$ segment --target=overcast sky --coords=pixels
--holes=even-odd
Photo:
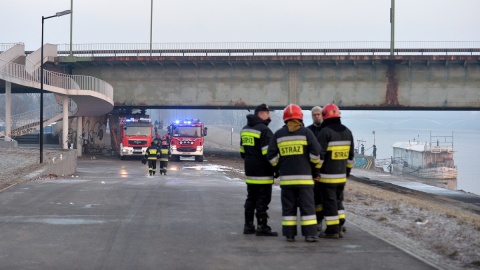
[[[310,42],[333,41],[390,41],[390,25],[389,18],[390,0],[295,0],[247,0],[235,1],[215,0],[73,0],[73,44],[110,43],[150,43],[151,1],[153,1],[153,43],[198,42]],[[395,15],[396,22],[395,33],[395,41],[480,41],[480,17],[478,13],[480,9],[480,0],[396,0]],[[71,8],[71,0],[1,0],[0,33],[0,43],[24,42],[27,50],[37,50],[41,43],[41,18],[53,15],[57,12]],[[70,44],[70,14],[66,16],[45,20],[44,42],[55,44]]]

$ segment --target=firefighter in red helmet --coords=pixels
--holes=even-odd
[[[321,125],[322,127],[318,138],[321,148],[320,157],[321,161],[320,176],[319,180],[323,209],[323,214],[326,225],[326,229],[320,236],[326,238],[330,238],[334,239],[343,237],[345,218],[345,210],[343,205],[344,191],[346,182],[354,163],[354,142],[352,133],[347,127],[342,124],[340,119],[341,115],[340,111],[337,105],[333,104],[327,104],[322,111],[323,121]]]
[[[297,224],[301,224],[301,232],[307,242],[318,242],[316,223],[317,223],[313,190],[314,183],[313,179],[318,177],[319,159],[320,146],[311,130],[304,127],[303,120],[303,115],[301,107],[295,104],[290,104],[284,110],[283,119],[286,123],[282,128],[275,132],[271,140],[268,148],[267,157],[272,165],[278,169],[280,177],[282,212],[282,231],[288,242],[293,242],[297,233]],[[297,221],[297,202],[300,209],[300,221]]]

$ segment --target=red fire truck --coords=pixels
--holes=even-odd
[[[194,156],[196,161],[203,162],[204,138],[207,134],[207,127],[205,127],[203,122],[198,119],[187,119],[185,120],[177,120],[168,126],[168,132],[170,143],[171,156],[173,161],[179,161],[181,157],[189,157]]]
[[[119,154],[121,159],[130,156],[136,156],[140,157],[145,155],[146,149],[151,145],[153,136],[153,126],[150,119],[146,118],[141,118],[137,119],[131,118],[121,118],[119,126]]]

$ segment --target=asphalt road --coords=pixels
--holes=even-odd
[[[342,240],[322,239],[316,243],[308,243],[299,235],[296,242],[286,242],[284,237],[258,237],[254,235],[243,235],[243,205],[246,194],[245,184],[240,179],[230,179],[208,161],[201,163],[186,161],[169,163],[170,170],[167,176],[148,177],[147,168],[137,160],[99,159],[94,160],[82,159],[77,164],[78,177],[66,178],[41,179],[11,187],[0,193],[0,269],[337,269],[436,269],[347,221],[348,232]],[[270,224],[274,230],[281,232],[281,219],[280,190],[275,186],[270,211]]]

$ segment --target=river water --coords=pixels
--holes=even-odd
[[[377,147],[377,159],[383,159],[390,158],[393,154],[393,150],[392,145],[396,142],[418,140],[422,142],[430,142],[430,135],[435,136],[452,136],[453,131],[454,161],[458,170],[458,175],[457,180],[448,180],[443,181],[447,188],[461,190],[480,195],[480,167],[478,161],[480,157],[480,114],[472,114],[468,112],[442,112],[426,113],[430,116],[426,118],[420,116],[425,112],[418,112],[418,118],[412,117],[412,112],[371,111],[367,114],[359,112],[342,112],[342,122],[352,130],[357,150],[359,144],[363,143],[365,147],[365,155],[372,155],[372,147],[374,140]],[[424,184],[431,180],[424,180]],[[439,185],[439,183],[432,183],[432,185]]]

